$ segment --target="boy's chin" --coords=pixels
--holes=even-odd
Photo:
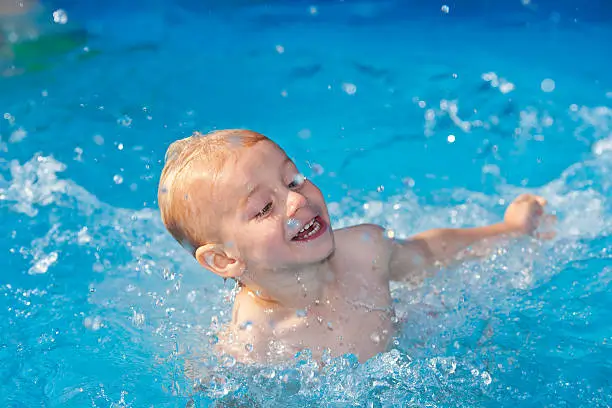
[[[300,260],[302,265],[313,264],[317,264],[323,262],[327,260],[332,256],[335,251],[335,245],[332,237],[331,236],[329,244],[321,248],[317,248],[317,250],[313,250],[308,254],[301,259]]]

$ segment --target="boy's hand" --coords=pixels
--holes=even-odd
[[[513,201],[508,207],[505,213],[504,219],[504,223],[511,233],[532,235],[539,226],[544,216],[544,208],[547,202],[543,197],[529,194],[522,194]],[[542,234],[541,238],[548,238],[548,234]]]

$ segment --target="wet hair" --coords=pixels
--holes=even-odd
[[[215,184],[228,160],[236,160],[241,149],[250,147],[262,141],[272,141],[264,135],[253,131],[240,129],[227,129],[204,134],[196,132],[191,136],[174,142],[170,145],[167,151],[158,189],[158,200],[162,221],[169,232],[180,244],[194,255],[197,248],[207,243],[216,242],[220,239],[219,222],[219,214],[214,212],[215,192]],[[188,195],[197,180],[199,189],[204,191],[205,202],[199,201],[196,206]]]

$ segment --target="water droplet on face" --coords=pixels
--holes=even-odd
[[[253,351],[253,345],[249,343],[248,342],[245,346],[245,351],[249,353]]]
[[[318,323],[321,324],[322,324],[323,319],[322,318],[321,316],[317,316],[317,318],[316,318]]]
[[[332,322],[327,321],[329,322],[327,322],[327,327],[329,330],[333,330],[333,326]]]
[[[296,185],[300,186],[304,183],[306,179],[304,175],[300,173],[299,173],[294,176],[293,181]]]
[[[297,311],[296,309],[296,316],[300,318],[306,317],[307,315],[306,311],[302,309],[298,309]]]
[[[219,340],[217,336],[215,335],[211,335],[209,338],[209,343],[210,345],[214,345],[218,343]]]
[[[286,223],[289,233],[293,234],[293,232],[297,232],[299,229],[299,224],[300,224],[298,220],[294,218],[289,218]]]
[[[377,332],[373,332],[370,336],[371,341],[375,343],[375,344],[379,344],[381,339],[380,340],[380,336]]]

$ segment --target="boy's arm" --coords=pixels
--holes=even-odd
[[[391,242],[390,269],[390,280],[408,280],[414,283],[418,283],[432,274],[441,267],[450,266],[455,262],[486,254],[488,250],[504,238],[510,238],[533,233],[540,223],[540,219],[544,213],[545,199],[531,195],[521,195],[508,207],[503,222],[489,226],[463,229],[434,229],[419,234],[405,241],[396,240]]]

